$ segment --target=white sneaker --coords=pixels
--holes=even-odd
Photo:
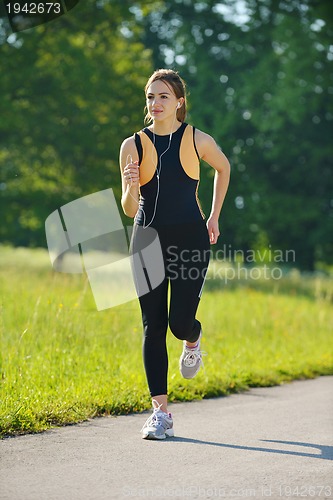
[[[159,405],[157,401],[153,399],[153,413],[147,420],[141,430],[143,440],[144,439],[155,439],[159,440],[174,436],[173,422],[171,413],[165,413],[160,409],[162,404]]]
[[[191,379],[195,377],[195,376],[203,365],[202,356],[208,354],[205,352],[200,350],[200,342],[202,334],[202,331],[200,331],[200,335],[198,341],[198,346],[194,348],[188,347],[185,340],[183,343],[183,351],[180,357],[179,364],[179,368],[182,376],[186,379]]]

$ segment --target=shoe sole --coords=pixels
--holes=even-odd
[[[167,438],[165,437],[174,437],[174,431],[173,429],[169,429],[163,434],[159,436],[156,436],[153,432],[143,435],[142,436],[143,439],[152,440],[163,440]]]
[[[182,372],[182,354],[181,357],[179,361],[179,369],[181,376],[185,379],[193,379],[197,374],[200,370],[201,366],[201,363],[200,363],[198,368],[194,374],[190,376],[185,376]],[[202,334],[202,330],[200,330],[200,334],[199,338],[201,341]]]
[[[180,363],[179,369],[180,373],[184,379],[191,379],[195,377],[198,373],[200,370],[201,366],[199,366],[199,367],[194,374],[190,376],[186,376],[186,375],[182,373],[182,367]]]

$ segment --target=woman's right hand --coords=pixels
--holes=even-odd
[[[123,176],[126,184],[131,186],[134,185],[138,185],[139,181],[139,168],[138,161],[133,161],[129,154],[129,156],[127,159],[128,162],[124,168],[123,172]]]

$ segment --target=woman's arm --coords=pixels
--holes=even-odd
[[[120,150],[120,160],[119,158],[122,182],[122,194],[121,203],[124,213],[128,216],[134,218],[138,209],[139,201],[139,177],[138,154],[134,139],[133,137],[128,137],[122,144]]]
[[[215,244],[220,234],[218,221],[229,183],[230,175],[230,165],[228,160],[216,143],[212,137],[196,129],[195,134],[195,139],[198,152],[200,157],[215,169],[213,196],[211,212],[207,221],[207,227],[211,244]]]

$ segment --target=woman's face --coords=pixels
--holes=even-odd
[[[146,103],[148,111],[153,120],[157,120],[160,121],[170,117],[174,117],[176,113],[178,103],[182,101],[182,99],[177,99],[172,89],[165,82],[161,80],[157,80],[150,85],[147,90],[146,97]]]

